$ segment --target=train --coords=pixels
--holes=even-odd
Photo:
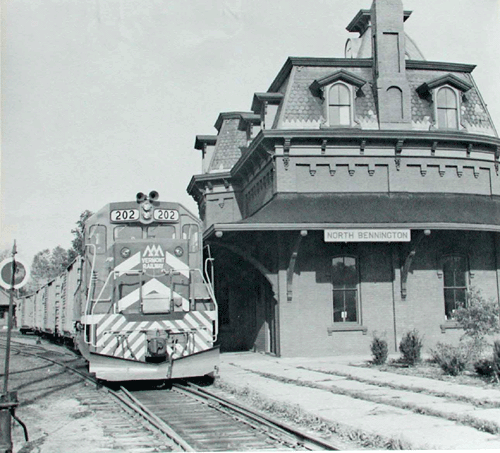
[[[179,203],[159,201],[158,192],[153,191],[148,194],[138,193],[135,201],[109,203],[86,220],[84,232],[84,252],[59,276],[28,296],[19,299],[16,310],[17,320],[21,333],[31,332],[67,342],[77,348],[88,362],[90,372],[103,381],[165,380],[216,375],[219,363],[219,348],[216,343],[218,330],[218,309],[213,287],[213,264],[210,257],[203,258],[202,227],[199,219]]]

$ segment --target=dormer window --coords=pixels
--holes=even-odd
[[[445,130],[447,129],[458,130],[461,124],[460,117],[460,105],[462,94],[466,92],[472,88],[472,84],[462,78],[450,73],[422,84],[416,90],[420,97],[426,100],[434,105],[434,120],[436,128]]]
[[[446,86],[439,89],[436,96],[437,122],[437,127],[440,129],[458,129],[459,120],[458,119],[458,104],[457,93],[451,88]]]
[[[354,74],[344,70],[340,70],[322,78],[314,80],[310,87],[311,93],[322,100],[325,109],[324,114],[327,127],[352,127],[354,122],[354,99],[357,92],[362,93],[361,88],[366,84],[366,80]]]
[[[347,126],[351,125],[352,111],[352,98],[351,91],[344,83],[337,83],[328,88],[328,124],[331,126]]]

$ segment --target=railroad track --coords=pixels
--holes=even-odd
[[[159,451],[181,450],[186,451],[239,451],[262,450],[340,450],[337,446],[320,438],[298,430],[275,419],[229,400],[207,389],[188,382],[173,383],[166,388],[153,389],[143,386],[139,390],[135,384],[133,390],[122,387],[118,389],[104,388],[103,390],[117,400],[123,408],[134,420],[135,426],[139,417],[142,425],[169,439],[170,446],[165,445],[165,450],[152,450]],[[96,380],[82,369],[82,364],[77,355],[62,348],[48,350],[39,345],[29,345],[12,341],[12,351],[16,353],[35,356],[61,366],[89,381],[98,384]]]

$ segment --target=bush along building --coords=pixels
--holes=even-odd
[[[406,332],[416,328],[429,348],[438,342],[457,343],[462,333],[454,319],[454,310],[466,301],[466,292],[473,287],[498,302],[500,269],[500,185],[499,166],[500,140],[472,75],[474,65],[426,61],[414,42],[405,34],[404,25],[412,13],[404,10],[400,0],[375,0],[370,9],[359,11],[346,29],[355,36],[347,41],[344,58],[288,58],[267,92],[255,92],[250,112],[221,112],[215,124],[217,135],[196,136],[195,146],[203,156],[203,173],[193,176],[187,191],[197,201],[215,271],[215,287],[219,305],[221,350],[256,350],[285,357],[369,354],[372,335],[384,336],[393,352]]]

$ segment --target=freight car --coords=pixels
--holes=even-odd
[[[85,226],[85,254],[74,261],[65,272],[33,294],[20,300],[18,308],[19,324],[40,334],[62,339],[75,345],[88,361],[90,370],[99,379],[111,381],[171,379],[214,374],[218,365],[219,351],[216,345],[218,326],[217,304],[210,281],[211,261],[203,261],[200,221],[181,204],[158,201],[158,193],[154,191],[147,196],[141,193],[137,194],[136,201],[110,203],[89,218]]]

